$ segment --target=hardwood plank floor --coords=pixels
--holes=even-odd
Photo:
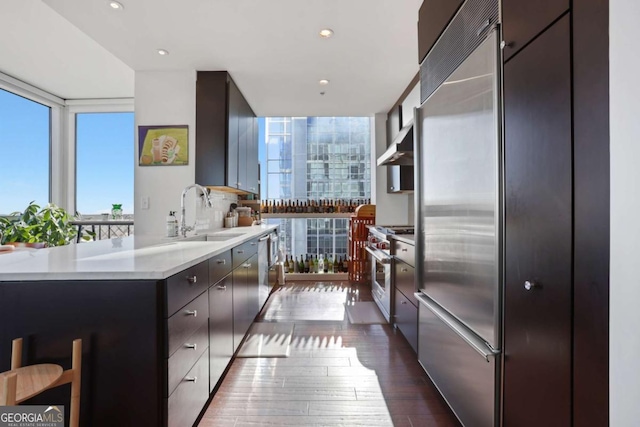
[[[294,323],[289,358],[239,358],[235,359],[199,423],[199,427],[268,427],[285,426],[308,427],[452,427],[460,425],[417,361],[415,354],[403,336],[388,324],[350,324],[344,306],[357,301],[371,301],[370,288],[365,285],[351,284],[347,282],[292,282],[274,291],[257,320],[261,322],[281,322]]]

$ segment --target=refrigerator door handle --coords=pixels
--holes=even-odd
[[[369,247],[365,247],[365,250],[370,254],[378,261],[383,264],[390,264],[390,263],[392,259],[391,257],[387,257],[383,252],[374,250]]]
[[[498,356],[501,351],[492,349],[488,344],[473,334],[465,328],[449,314],[429,298],[422,293],[420,292],[414,294],[416,298],[443,322],[455,332],[488,362],[490,362],[490,358]]]

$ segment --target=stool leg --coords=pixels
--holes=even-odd
[[[12,406],[16,404],[17,373],[13,373],[8,375],[3,379],[3,383],[2,385],[4,398],[0,402],[0,406]]]
[[[13,370],[21,367],[23,340],[22,338],[17,338],[12,341],[11,369]]]
[[[82,347],[82,339],[77,339],[73,341],[72,358],[72,363],[73,377],[71,385],[70,419],[69,423],[69,427],[79,427],[79,421],[80,400],[81,382]]]

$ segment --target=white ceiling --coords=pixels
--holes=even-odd
[[[122,0],[124,11],[113,11],[105,0],[3,0],[18,23],[11,24],[11,32],[17,35],[12,42],[0,38],[0,70],[65,98],[85,98],[133,96],[133,70],[228,70],[257,114],[261,116],[291,115],[312,116],[368,115],[388,111],[417,72],[417,17],[421,0]],[[332,28],[336,34],[330,39],[321,39],[317,32],[324,27]],[[168,50],[171,54],[163,57],[157,54],[159,47]],[[323,88],[317,81],[324,77],[332,82]],[[67,22],[43,5],[41,1],[65,18]],[[2,9],[0,25],[8,19]],[[57,41],[58,31],[66,36]]]

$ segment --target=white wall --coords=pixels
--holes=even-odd
[[[195,121],[196,71],[137,71],[135,81],[135,118],[136,126],[135,193],[135,235],[161,235],[166,232],[165,221],[169,211],[176,211],[178,219],[180,214],[180,196],[185,187],[195,182]],[[189,125],[189,164],[185,166],[150,166],[142,167],[138,165],[139,150],[137,125],[183,125]],[[205,209],[200,206],[196,207],[195,191],[191,189],[186,199],[187,224],[193,225],[197,216],[201,229],[213,229],[222,227],[223,215],[229,208],[229,204],[237,199],[235,195],[213,192],[214,209]],[[149,198],[149,209],[142,209],[142,200],[145,196]]]
[[[628,426],[637,425],[640,419],[640,406],[637,401],[640,394],[640,310],[640,273],[637,268],[640,255],[640,168],[637,164],[640,160],[640,57],[637,53],[637,44],[640,39],[640,2],[636,0],[610,0],[610,84],[611,204],[610,298],[610,426]]]
[[[387,194],[387,175],[386,166],[374,166],[375,172],[375,197],[374,202],[376,205],[376,223],[380,225],[398,225],[413,224],[413,210],[409,210],[409,199],[413,198],[413,194]],[[386,113],[380,113],[375,115],[374,121],[375,143],[375,158],[379,157],[387,149],[386,126]],[[376,164],[374,159],[372,164]],[[373,173],[371,178],[374,179]]]

